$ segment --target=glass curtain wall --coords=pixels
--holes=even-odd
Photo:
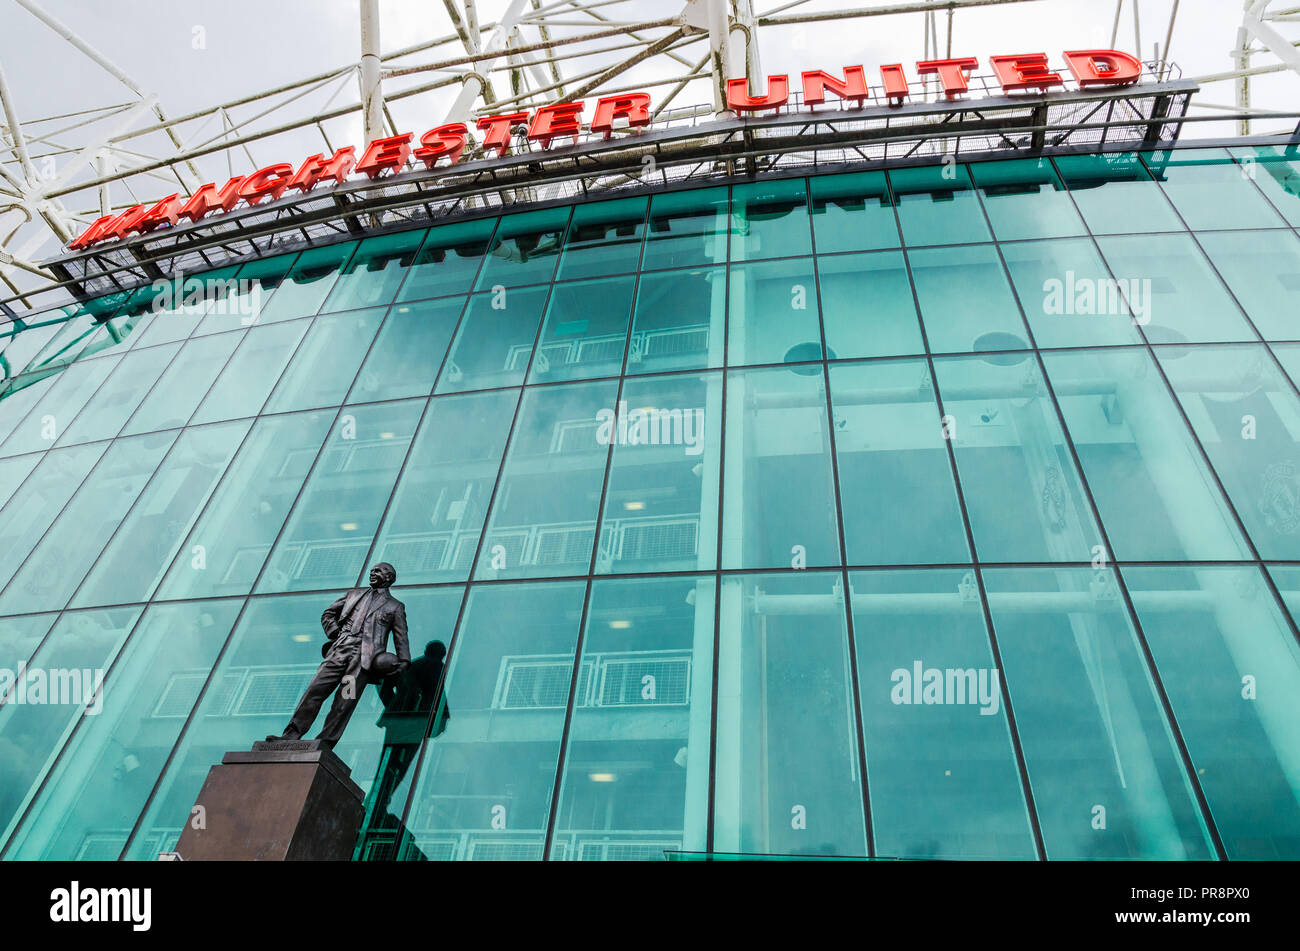
[[[1294,316],[1300,284],[1300,158],[1293,149],[1266,147],[1063,156],[784,177],[507,213],[281,254],[205,274],[165,302],[149,287],[17,321],[0,334],[0,842],[4,859],[152,858],[174,846],[210,765],[282,726],[319,661],[319,612],[379,559],[395,564],[421,689],[366,693],[336,751],[366,794],[360,860],[607,860],[749,855],[939,859],[1300,859],[1300,336]]]

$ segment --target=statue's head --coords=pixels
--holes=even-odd
[[[386,562],[381,562],[373,566],[369,575],[370,586],[377,588],[388,588],[396,581],[396,572],[392,565]]]
[[[440,640],[432,640],[426,644],[424,653],[426,657],[432,660],[440,660],[444,658],[446,654],[446,647]]]

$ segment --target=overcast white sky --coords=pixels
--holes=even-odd
[[[145,89],[158,92],[169,115],[177,115],[357,61],[359,47],[358,0],[42,0],[44,7],[122,67]],[[11,0],[0,0],[0,58],[23,121],[128,100],[125,89]],[[1036,0],[1005,6],[956,11],[953,53],[986,59],[996,53],[1044,51],[1056,59],[1063,49],[1109,47],[1116,0]],[[796,74],[804,69],[864,64],[871,78],[877,65],[923,58],[922,16],[913,14],[760,30],[763,72]],[[1182,0],[1171,46],[1171,57],[1188,77],[1228,70],[1243,0]],[[446,12],[438,0],[381,0],[382,48],[388,51],[452,32]],[[232,158],[235,173],[273,161],[295,161],[323,147],[315,132],[307,131],[251,144],[250,155]],[[401,130],[420,131],[441,121],[452,94],[441,90],[391,105]],[[1293,110],[1300,101],[1300,77],[1290,72],[1257,77],[1252,98],[1256,106]],[[1135,0],[1140,3],[1142,58],[1152,58],[1154,44],[1163,41],[1173,0]],[[599,8],[609,18],[633,21],[675,15],[684,0],[626,0]],[[799,12],[886,5],[893,0],[813,0],[798,7]],[[360,144],[359,120],[342,118],[327,126],[335,145]],[[1117,47],[1135,52],[1132,0],[1126,0]],[[670,64],[659,58],[635,68],[625,84],[662,77]],[[1232,103],[1232,84],[1221,83],[1204,88],[1198,98],[1206,102]],[[700,82],[681,94],[674,104],[707,103],[709,88]],[[209,157],[198,161],[201,174],[214,180],[227,172],[225,161]],[[357,102],[357,83],[350,77],[336,93],[334,107]],[[305,99],[295,114],[321,112],[330,90]],[[495,19],[508,0],[479,0],[481,20]],[[1294,127],[1294,121],[1260,121],[1252,131],[1263,133]],[[1218,123],[1185,134],[1232,135],[1235,127]],[[87,130],[66,133],[58,143],[74,147],[87,141]],[[186,129],[187,141],[200,141],[218,129]],[[68,202],[74,210],[83,211],[93,197],[88,192]],[[786,0],[753,0],[760,15]],[[1300,22],[1279,26],[1290,39],[1300,38]],[[427,80],[428,75],[386,83],[387,89]],[[114,186],[113,202],[122,204],[134,197]],[[940,44],[945,43],[946,14],[939,14]],[[434,54],[422,53],[405,62],[430,61]],[[459,46],[443,48],[442,55],[456,55]],[[148,150],[162,143],[140,143]]]

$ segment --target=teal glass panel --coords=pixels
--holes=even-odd
[[[723,483],[722,568],[763,568],[833,565],[841,563],[824,376],[821,366],[730,371],[727,382]]]
[[[1208,860],[1216,855],[1112,570],[1081,568],[984,570],[989,606],[1048,859],[1115,859]]]
[[[1227,504],[1200,455],[1194,439],[1145,348],[1044,354],[1047,371],[1083,470],[1114,551],[1107,558],[1125,561],[1227,560],[1251,557]]]
[[[617,385],[614,381],[533,388],[526,391],[520,408],[475,571],[474,579],[540,577],[587,574],[592,559],[601,491],[611,442],[617,438]]]
[[[309,320],[254,328],[246,334],[200,405],[191,422],[196,424],[255,415],[259,413],[309,327]]]
[[[823,354],[818,316],[817,280],[811,257],[743,265],[731,265],[730,273],[728,340],[727,360],[730,366],[820,360]]]
[[[1053,161],[1089,228],[1095,235],[1186,230],[1136,153],[1121,152],[1090,155],[1059,156]]]
[[[249,429],[250,421],[238,421],[184,430],[160,473],[146,488],[129,514],[125,517],[71,602],[74,608],[146,601],[153,593],[179,547]]]
[[[970,169],[981,196],[996,238],[1003,240],[1062,237],[1085,234],[1085,228],[1070,197],[1047,157],[973,163]]]
[[[1284,146],[1252,146],[1234,147],[1230,151],[1253,175],[1253,180],[1266,197],[1293,227],[1300,227],[1300,153],[1295,144]]]
[[[848,564],[856,565],[965,563],[970,560],[950,462],[928,367],[923,359],[834,365],[830,369],[836,456]]]
[[[625,384],[618,409],[619,415],[609,431],[613,452],[601,523],[596,566],[597,573],[710,570],[717,564],[718,484],[721,453],[722,375],[675,374],[670,376],[632,379]]]
[[[0,459],[0,511],[36,466],[45,456],[41,454],[33,453],[22,456]]]
[[[57,612],[0,619],[0,668],[16,672],[19,664],[29,661],[33,653],[52,627],[58,616]],[[0,699],[4,699],[7,695],[9,687],[0,691]]]
[[[897,207],[904,243],[911,246],[970,243],[991,240],[991,235],[979,200],[973,188],[966,165],[947,165],[892,170],[888,174]]]
[[[373,561],[386,561],[399,568],[404,585],[465,580],[469,574],[519,396],[517,389],[475,394],[439,397],[430,404],[375,546]]]
[[[635,283],[635,276],[556,284],[552,289],[540,338],[533,357],[528,382],[539,383],[619,375],[623,364]]]
[[[724,577],[721,584],[719,636],[713,850],[780,855],[867,856],[862,789],[841,574],[837,571]]]
[[[199,279],[187,279],[184,286],[186,296],[199,292],[204,302],[194,305],[203,312],[192,335],[196,337],[214,333],[244,329],[262,320],[264,307],[270,297],[283,282],[298,256],[294,253],[275,257],[253,260],[239,267],[232,276],[230,268],[212,272]]]
[[[100,713],[83,719],[6,850],[5,858],[36,860],[117,859],[159,775],[242,604],[235,600],[153,606],[147,611],[105,679]]]
[[[1141,343],[1127,300],[1128,287],[1113,279],[1092,242],[1085,238],[1026,242],[1002,245],[1002,252],[1038,347],[1099,346]]]
[[[337,280],[340,268],[351,256],[358,242],[345,243],[310,249],[301,253],[269,299],[262,306],[257,319],[264,323],[316,314]],[[246,279],[247,275],[241,270],[239,279]]]
[[[1051,401],[1036,364],[1031,357],[1016,355],[1004,357],[966,357],[935,360],[935,371],[978,558],[987,562],[1090,561],[1101,539]]]
[[[311,326],[268,400],[264,411],[269,413],[308,409],[341,404],[353,383],[374,337],[384,320],[385,314],[382,307],[323,316],[311,322]]]
[[[429,395],[465,305],[465,298],[455,297],[434,301],[396,305],[391,307],[349,394],[349,402],[364,402]]]
[[[1157,357],[1235,509],[1261,556],[1266,559],[1291,560],[1300,558],[1300,471],[1294,462],[1300,455],[1300,401],[1283,373],[1277,369],[1261,345],[1238,347],[1156,347]]]
[[[763,181],[733,186],[732,194],[730,260],[739,261],[812,254],[811,235],[806,183],[803,178]]]
[[[7,437],[22,424],[31,410],[62,374],[58,371],[49,371],[43,378],[33,374],[22,376],[11,382],[0,383],[0,447]],[[46,440],[47,445],[39,448],[46,448],[51,440]],[[5,454],[0,448],[0,456]]]
[[[0,456],[8,456],[47,449],[64,433],[114,368],[121,357],[116,355],[75,365],[58,373],[54,383],[42,393],[39,399],[0,447]]]
[[[851,606],[876,856],[919,859],[1034,859],[1036,850],[995,666],[973,573],[960,570],[906,570],[851,573]]]
[[[12,496],[6,496],[0,512],[0,585],[9,581],[104,453],[107,442],[51,451],[38,457],[39,462],[28,478]]]
[[[161,376],[153,389],[140,405],[123,430],[123,435],[132,435],[185,425],[231,356],[240,339],[240,334],[232,333],[199,338],[186,343]],[[149,353],[159,353],[162,348],[150,348]]]
[[[470,289],[487,249],[497,222],[495,217],[435,227],[428,232],[425,241],[411,266],[409,275],[399,291],[398,300],[405,301],[467,293]]]
[[[1135,317],[1151,343],[1211,342],[1258,339],[1190,236],[1186,235],[1152,235],[1100,238],[1098,242],[1112,272],[1124,288]]]
[[[729,206],[728,189],[723,187],[669,193],[652,196],[650,204],[649,225],[642,256],[641,269],[645,271],[672,268],[694,267],[726,261]]]
[[[1228,859],[1300,859],[1300,649],[1290,626],[1257,567],[1125,567],[1122,572],[1205,797]]]
[[[1267,340],[1300,340],[1300,326],[1295,313],[1295,298],[1300,289],[1300,238],[1293,233],[1278,231],[1225,232],[1203,233],[1197,237],[1202,248],[1258,331]]]
[[[1019,349],[1029,347],[1027,333],[1004,269],[993,245],[976,246],[907,252],[930,350],[937,353]]]
[[[411,837],[398,858],[460,860],[541,859],[543,852],[567,703],[575,672],[576,648],[585,584],[569,583],[482,586],[471,591],[450,657],[442,699],[446,730],[429,740],[410,803],[406,826]]]
[[[149,322],[133,334],[133,348],[137,349],[185,339],[201,330],[210,332],[214,323],[221,323],[221,317],[239,313],[239,303],[247,303],[246,323],[231,321],[231,329],[244,326],[256,318],[251,294],[247,299],[238,293],[240,285],[235,279],[239,266],[231,266],[210,271],[200,276],[185,276],[160,289],[163,293],[158,311]]]
[[[560,280],[602,277],[607,275],[635,272],[639,262],[648,203],[646,198],[629,198],[575,206],[556,278]]]
[[[631,374],[722,366],[723,350],[726,297],[726,269],[721,267],[644,273],[639,278],[626,373]]]
[[[817,257],[817,264],[826,347],[829,359],[916,354],[925,352],[916,307],[902,252],[885,252]]]
[[[2,352],[4,363],[8,365],[7,376],[14,376],[24,371],[50,340],[59,332],[63,325],[60,321],[37,325],[33,322],[45,317],[62,319],[63,315],[61,311],[56,311],[49,314],[37,315],[5,345]]]
[[[263,418],[257,421],[182,547],[159,589],[158,597],[168,599],[192,598],[249,593],[335,417],[333,410]]]
[[[177,438],[177,431],[118,439],[112,444],[19,569],[0,595],[0,615],[25,613],[64,607],[98,557]]]
[[[1195,231],[1223,229],[1282,227],[1285,223],[1254,186],[1255,166],[1235,163],[1225,149],[1183,149],[1143,153],[1144,160],[1189,228]]]
[[[552,279],[571,210],[568,206],[508,215],[502,218],[493,237],[475,286],[476,291],[546,282]]]
[[[541,318],[550,290],[549,286],[483,293],[471,296],[440,375],[435,393],[443,393],[522,385],[538,334]]]
[[[812,220],[817,254],[899,247],[899,234],[892,201],[884,172],[876,171],[814,177],[810,179]]]
[[[373,237],[363,240],[342,270],[320,312],[325,313],[387,305],[393,300],[423,240],[425,231],[417,230]]]
[[[365,791],[365,813],[353,860],[386,861],[395,857],[402,836],[400,820],[410,793],[414,769],[423,741],[444,731],[448,720],[446,706],[441,706],[434,721],[447,646],[450,642],[465,590],[461,586],[416,590],[396,586],[391,592],[405,604],[409,627],[412,664],[395,685],[391,680],[362,697],[366,715],[356,714],[338,748],[351,766],[354,779]],[[368,711],[378,708],[380,714],[375,719]]]
[[[366,567],[366,557],[425,404],[423,399],[358,407],[345,407],[331,432],[274,549],[255,590],[269,592],[348,587],[355,585]]]
[[[0,785],[0,843],[8,840],[17,822],[73,728],[90,710],[100,710],[90,716],[102,715],[105,699],[100,692],[104,671],[143,610],[137,607],[63,614],[20,677],[0,678],[0,695],[7,698],[0,710],[0,734],[6,739],[0,746],[0,774],[6,778]]]
[[[59,438],[57,445],[66,445],[99,440],[116,436],[168,366],[179,349],[181,344],[172,344],[130,353],[118,362],[113,372],[98,389]]]
[[[665,851],[705,849],[707,832],[715,589],[713,578],[687,578],[596,581],[592,587],[555,822],[551,858],[573,860],[665,860]]]

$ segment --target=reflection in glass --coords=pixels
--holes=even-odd
[[[716,566],[718,484],[720,459],[721,375],[646,377],[628,381],[622,395],[621,418],[611,432],[614,444],[595,565],[598,573],[712,569]]]
[[[848,563],[854,565],[963,563],[970,559],[939,413],[927,365],[921,359],[834,365],[829,369],[835,425],[835,441]]]
[[[993,657],[973,573],[961,570],[866,571],[850,575],[852,611],[873,830],[877,856],[931,859],[1034,859],[1036,852]]]
[[[824,378],[821,365],[730,372],[728,376],[723,481],[723,527],[722,568],[765,568],[838,564],[840,556]]]
[[[551,858],[579,860],[663,860],[665,851],[702,851],[706,848],[715,585],[711,577],[596,581],[592,588],[555,823]]]
[[[592,559],[600,495],[611,443],[621,439],[621,406],[615,406],[616,381],[535,388],[527,391],[520,408],[476,569],[474,579],[538,577],[586,574]]]
[[[837,571],[724,577],[721,583],[713,851],[786,855],[867,856],[861,780],[841,575]]]
[[[397,567],[402,584],[461,581],[468,577],[518,399],[517,389],[478,394],[440,397],[430,405],[393,498],[371,561],[386,561]]]
[[[1209,859],[1215,856],[1195,796],[1142,655],[1113,571],[1085,568],[985,570],[984,577],[993,622],[1048,859]],[[1140,613],[1143,596],[1133,594]]]
[[[952,435],[952,443],[978,558],[987,562],[1091,561],[1101,540],[1049,396],[1032,356],[1010,355],[1006,357],[943,358],[935,361],[936,380]]]
[[[575,674],[575,654],[585,586],[584,582],[489,586],[472,589],[449,659],[442,701],[448,711],[444,732],[428,741],[405,823],[412,839],[399,858],[475,860],[538,859],[542,857],[567,703]]]
[[[1229,859],[1300,859],[1300,652],[1295,635],[1256,567],[1124,567],[1123,573],[1170,702]]]

